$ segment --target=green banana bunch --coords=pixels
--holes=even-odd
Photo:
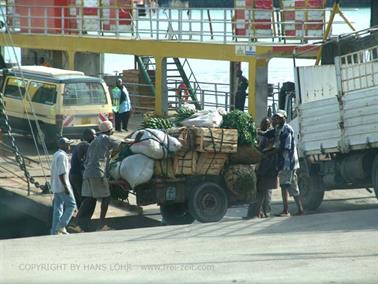
[[[176,123],[179,123],[184,120],[192,116],[197,111],[187,108],[182,107],[177,110],[176,119]]]
[[[171,128],[173,127],[173,123],[168,119],[164,118],[153,117],[149,117],[144,120],[143,126],[144,128],[161,129],[166,129]]]

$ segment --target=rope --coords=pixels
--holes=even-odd
[[[37,182],[35,180],[30,174],[26,166],[24,157],[16,144],[15,138],[12,132],[12,128],[9,124],[7,113],[5,112],[4,105],[2,98],[0,98],[0,117],[4,117],[5,118],[5,122],[4,123],[5,129],[8,135],[11,139],[11,143],[12,151],[15,155],[15,157],[16,161],[19,166],[19,167],[24,173],[24,175],[28,184],[28,185],[33,183],[36,188],[40,188],[45,194],[49,191],[50,187],[49,183],[47,182],[47,178],[45,174],[44,178],[45,176],[45,185],[41,185]],[[28,187],[28,195],[30,195],[29,185]],[[43,167],[41,164],[41,167],[44,174],[44,172]]]
[[[131,145],[145,141],[150,140],[152,140],[158,142],[160,146],[162,146],[163,153],[163,157],[161,158],[166,158],[168,157],[169,149],[169,138],[167,133],[162,131],[165,135],[165,136],[162,142],[159,137],[153,132],[147,129],[143,129],[143,131],[145,131],[151,134],[154,137],[149,137],[141,139],[137,141],[134,141]],[[131,136],[136,132],[141,131],[139,130],[132,132]],[[164,141],[166,138],[167,142],[165,143]]]
[[[16,144],[15,138],[12,132],[12,128],[9,124],[9,120],[6,112],[4,103],[3,99],[0,99],[1,105],[0,107],[1,111],[0,115],[5,118],[5,126],[7,133],[11,140],[12,149],[15,155],[15,158],[20,168],[24,173],[26,179],[28,183],[28,194],[30,194],[30,190],[29,183],[34,184],[35,187],[40,189],[45,193],[49,192],[50,186],[47,180],[47,177],[43,165],[40,152],[37,146],[37,143],[32,125],[29,116],[26,106],[22,99],[22,102],[26,116],[31,132],[41,166],[42,172],[44,176],[45,180],[45,185],[39,184],[30,174],[26,167],[24,157],[19,150],[18,146]],[[32,104],[28,90],[25,87],[25,94],[27,97],[34,118],[38,133],[42,143],[42,147],[44,151],[48,167],[51,168],[51,163],[48,157],[49,154],[44,140],[42,138],[42,132]],[[18,66],[20,68],[20,63],[16,54],[12,37],[9,31],[8,23],[5,23],[6,32],[3,34],[4,42],[9,42],[11,47]],[[20,69],[21,74],[22,82],[25,82],[25,78],[23,73]],[[0,9],[2,17],[6,19],[3,9]],[[19,92],[21,95],[21,89],[19,85]]]
[[[211,128],[207,128],[209,129],[211,139],[214,152],[213,153],[213,157],[212,157],[208,166],[205,172],[205,174],[207,174],[209,170],[212,165],[212,164],[215,159],[216,154],[217,154],[216,150],[214,137],[212,132]],[[222,132],[223,134],[223,129]]]

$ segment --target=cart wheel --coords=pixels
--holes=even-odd
[[[190,213],[188,212],[187,207],[184,203],[179,203],[175,204],[165,205],[160,205],[160,211],[163,218],[163,222],[164,222],[169,225],[177,225],[190,224],[194,222],[194,219]]]
[[[216,222],[222,219],[226,213],[228,206],[228,199],[226,194],[223,188],[217,184],[213,182],[206,182],[201,184],[192,191],[189,200],[189,211],[194,218],[200,222],[206,223],[207,222]]]

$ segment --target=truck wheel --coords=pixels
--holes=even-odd
[[[319,207],[323,200],[324,196],[324,186],[322,182],[320,177],[316,175],[311,176],[298,172],[298,184],[301,196],[304,209],[311,210],[315,210]]]
[[[181,203],[177,203],[177,204],[164,205],[160,205],[160,211],[163,218],[163,222],[164,222],[169,225],[178,225],[189,224],[193,223],[194,219],[190,213],[189,213],[185,204]]]
[[[205,182],[196,187],[191,193],[189,200],[189,210],[193,217],[200,222],[206,223],[207,222],[216,222],[222,219],[226,213],[228,206],[228,199],[224,189],[217,184],[213,182]]]
[[[375,193],[375,194],[378,200],[378,157],[377,155],[373,162],[372,171],[372,182]]]

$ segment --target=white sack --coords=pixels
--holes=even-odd
[[[138,185],[148,182],[152,178],[154,171],[154,161],[151,159],[141,154],[136,154],[131,156],[126,157],[122,162],[119,170],[121,178],[125,179],[130,185],[134,189]]]
[[[195,114],[191,117],[182,121],[181,123],[183,126],[187,126],[189,127],[193,126],[198,127],[209,127],[211,128],[218,127],[222,124],[223,118],[219,113],[218,111],[202,111]]]
[[[135,132],[130,138],[135,139],[139,133],[143,133],[142,134],[141,138],[132,145],[129,149],[134,153],[143,154],[153,159],[162,159],[167,158],[168,150],[171,152],[175,152],[181,149],[182,145],[179,140],[171,136],[160,130],[147,128]]]

